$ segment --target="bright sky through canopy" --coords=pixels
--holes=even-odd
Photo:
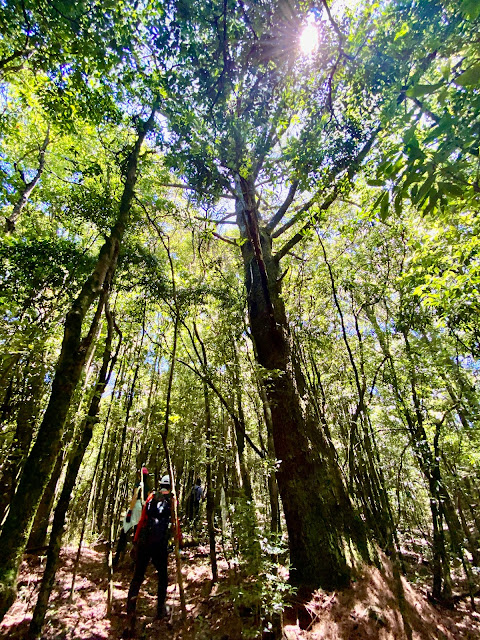
[[[303,53],[307,55],[313,53],[317,49],[318,45],[318,32],[317,28],[310,18],[309,21],[303,30],[300,39],[300,47]]]

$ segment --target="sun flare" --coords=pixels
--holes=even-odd
[[[316,26],[310,21],[305,27],[302,32],[300,38],[300,47],[302,52],[307,55],[311,54],[317,49],[318,45],[318,31]]]

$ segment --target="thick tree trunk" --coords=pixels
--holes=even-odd
[[[140,150],[146,133],[154,124],[154,111],[141,128],[134,146],[127,159],[124,190],[119,208],[119,215],[110,235],[100,251],[96,266],[66,316],[62,347],[52,385],[51,395],[34,445],[27,459],[18,489],[13,499],[0,538],[0,621],[16,598],[16,582],[18,570],[38,505],[53,468],[60,449],[63,430],[73,393],[80,378],[88,348],[96,329],[95,321],[86,337],[82,339],[82,327],[87,313],[102,289],[108,270],[114,271],[120,246],[128,223],[137,175]]]
[[[267,372],[265,383],[268,402],[271,410],[275,456],[280,461],[277,476],[288,531],[291,566],[290,581],[295,585],[311,588],[321,587],[331,589],[347,585],[350,575],[350,567],[345,554],[344,538],[349,538],[364,556],[368,556],[363,525],[355,513],[344,487],[340,470],[332,456],[325,438],[316,436],[315,449],[308,435],[317,429],[299,391],[299,369],[294,361],[289,328],[281,293],[281,281],[278,261],[273,258],[270,233],[258,226],[258,215],[253,182],[240,178],[241,191],[237,201],[237,222],[246,241],[242,246],[251,333],[255,344],[258,362]]]
[[[35,429],[35,424],[39,409],[46,371],[43,366],[31,367],[29,358],[24,364],[24,370],[34,369],[32,375],[23,375],[23,390],[16,417],[16,430],[8,452],[2,465],[2,474],[0,482],[0,522],[3,522],[8,506],[11,502],[16,489],[17,483],[25,462]],[[13,376],[9,387],[13,385]]]
[[[51,476],[43,494],[34,520],[29,538],[27,548],[32,550],[46,546],[48,528],[50,517],[54,503],[57,484],[62,472],[64,460],[64,453],[59,453]]]
[[[108,369],[110,360],[113,329],[113,322],[110,314],[106,308],[108,321],[108,331],[102,364],[88,412],[79,441],[72,453],[67,469],[63,487],[58,503],[55,510],[50,541],[47,554],[47,560],[37,601],[28,633],[28,638],[32,639],[40,637],[49,599],[54,583],[64,530],[66,514],[70,501],[71,493],[74,487],[83,458],[93,434],[93,427],[97,419],[102,395],[108,380]],[[105,299],[109,290],[105,289]]]
[[[61,451],[58,456],[53,470],[38,507],[32,527],[27,545],[28,550],[40,549],[46,546],[48,537],[47,535],[50,522],[50,518],[55,501],[58,482],[61,476],[65,461],[68,455],[70,444],[74,438],[75,432],[75,424],[73,420],[65,430],[62,440]]]
[[[73,420],[68,425],[64,432],[62,440],[61,451],[58,456],[53,470],[38,507],[32,527],[27,545],[28,549],[31,550],[44,547],[47,543],[47,534],[51,516],[56,496],[56,490],[58,482],[61,476],[65,461],[68,456],[70,445],[75,436],[75,421]],[[72,403],[71,412],[75,413],[75,409],[80,405]]]

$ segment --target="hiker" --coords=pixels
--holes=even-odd
[[[134,539],[135,570],[129,589],[127,601],[127,611],[128,625],[122,637],[132,637],[134,633],[137,597],[149,563],[151,559],[158,573],[157,608],[157,620],[166,617],[167,609],[165,605],[168,581],[167,567],[168,563],[168,548],[172,519],[171,496],[171,485],[169,475],[164,475],[160,483],[160,491],[155,491],[150,494],[143,508]],[[178,522],[175,533],[179,535]]]
[[[201,485],[201,479],[197,477],[195,484],[192,488],[192,492],[193,518],[194,522],[196,522],[198,518],[199,514],[200,507],[200,503],[203,498],[203,492],[204,494],[203,488]]]
[[[141,469],[137,474],[137,481],[127,512],[123,521],[117,546],[115,555],[113,559],[112,565],[114,569],[118,566],[120,559],[124,556],[127,545],[129,535],[132,530],[133,534],[142,514],[142,509],[149,491],[149,480],[148,469],[143,465]]]

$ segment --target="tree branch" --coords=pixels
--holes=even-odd
[[[267,225],[267,231],[273,231],[273,230],[281,220],[287,211],[293,200],[299,184],[299,180],[294,180],[291,185],[287,196],[285,200]]]
[[[213,382],[208,376],[204,375],[193,366],[184,360],[177,358],[177,361],[187,367],[192,371],[204,382],[208,384],[208,385],[217,396],[229,415],[236,425],[238,425],[247,442],[251,447],[262,459],[266,455],[256,446],[248,435],[235,414],[221,392],[217,388]]]
[[[200,192],[197,188],[190,185],[186,185],[181,183],[160,183],[159,186],[171,188],[175,188],[188,190],[192,190],[198,192]],[[236,198],[232,195],[222,194],[219,199],[230,199],[234,200]]]
[[[229,244],[233,246],[237,247],[239,246],[237,242],[219,234],[215,232],[213,232],[212,235],[220,240]]]
[[[272,238],[276,238],[280,236],[300,219],[306,211],[308,211],[315,203],[317,199],[317,194],[309,200],[309,201],[299,208],[293,217],[285,223],[285,224],[272,234]]]
[[[301,230],[292,237],[274,256],[278,262],[297,244],[305,237],[306,232],[310,230],[319,220],[322,212],[327,210],[336,199],[343,187],[343,182],[342,178],[346,176],[350,181],[358,170],[374,143],[381,127],[379,125],[372,133],[370,137],[359,152],[356,158],[351,161],[345,173],[338,177],[340,172],[337,173],[337,180],[330,194],[319,207],[317,211],[307,223],[303,226]],[[295,221],[299,219],[300,215],[311,207],[318,200],[318,193],[295,215]]]

